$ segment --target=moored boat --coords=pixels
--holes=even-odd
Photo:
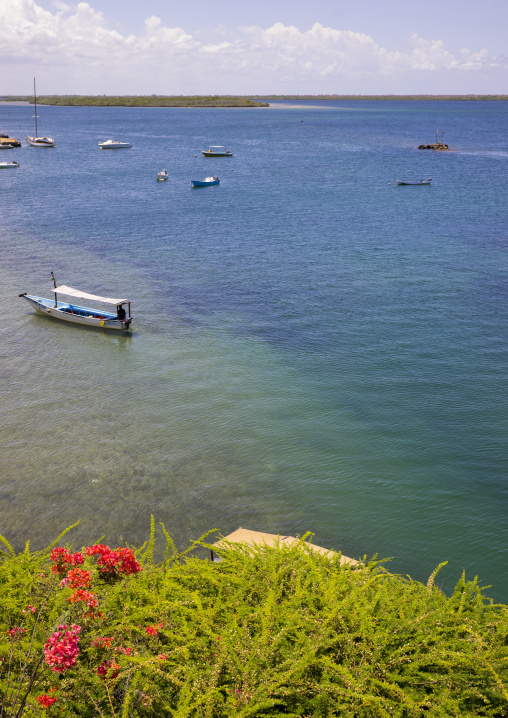
[[[114,149],[131,148],[133,144],[126,142],[122,142],[113,139],[109,139],[103,142],[99,142],[98,145],[101,149]]]
[[[190,184],[192,188],[216,185],[220,183],[220,180],[218,176],[211,177],[207,177],[203,180],[192,180]]]
[[[37,121],[37,103],[36,92],[35,77],[34,80],[34,98],[35,116],[34,114],[35,122],[35,137],[25,136],[26,141],[30,146],[39,147],[56,147],[56,142],[50,137],[42,136],[38,136]]]
[[[0,162],[0,169],[17,168],[19,167],[19,163],[14,161],[12,162]]]
[[[216,157],[229,156],[227,157],[233,156],[230,150],[227,149],[223,146],[209,146],[209,150],[201,150],[202,154],[207,157]]]
[[[397,185],[429,185],[431,182],[432,178],[427,178],[429,179],[417,180],[396,180]]]
[[[167,180],[169,176],[166,170],[164,168],[162,171],[157,174],[157,180],[159,181],[163,181]]]
[[[30,295],[25,292],[20,294],[37,312],[60,320],[77,324],[105,329],[128,331],[132,320],[130,313],[131,302],[127,299],[119,299],[95,295],[64,285],[56,287],[56,281],[52,272],[54,300]],[[116,313],[110,312],[58,301],[57,294],[110,304],[116,305]],[[127,313],[124,308],[125,304],[128,308]]]
[[[8,148],[21,147],[21,143],[19,139],[15,138],[0,138],[0,149]]]

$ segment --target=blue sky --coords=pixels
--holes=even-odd
[[[37,76],[39,93],[66,94],[261,94],[496,93],[508,94],[508,53],[506,39],[508,24],[508,0],[429,0],[421,3],[410,0],[315,0],[306,3],[283,0],[259,0],[253,3],[229,0],[195,0],[184,3],[171,0],[94,0],[72,3],[61,0],[0,0],[0,22],[3,38],[0,48],[0,94],[29,94],[32,76]]]

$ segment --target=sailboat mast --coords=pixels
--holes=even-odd
[[[35,115],[35,138],[39,137],[38,136],[37,125],[37,113],[36,94],[36,90],[35,77],[34,80],[34,95]]]

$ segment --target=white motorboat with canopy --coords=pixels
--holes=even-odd
[[[39,297],[23,293],[18,296],[25,298],[37,312],[68,322],[101,328],[128,331],[132,320],[130,315],[131,303],[128,299],[99,296],[64,285],[56,286],[56,281],[52,272],[54,300]],[[88,300],[95,301],[116,306],[116,313],[58,301],[58,294]],[[127,305],[127,312],[123,306]]]

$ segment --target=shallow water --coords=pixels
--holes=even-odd
[[[27,538],[41,547],[67,525],[82,520],[72,536],[77,545],[97,538],[139,544],[147,537],[150,513],[163,523],[181,546],[212,527],[226,534],[239,526],[286,535],[315,531],[314,542],[354,556],[392,556],[391,569],[424,581],[440,561],[450,561],[439,581],[449,591],[465,568],[467,578],[478,575],[494,598],[508,602],[506,441],[508,410],[506,392],[507,238],[506,174],[508,169],[507,102],[397,102],[313,103],[296,109],[280,105],[262,110],[39,107],[39,130],[58,141],[57,149],[22,148],[2,153],[20,162],[20,169],[1,172],[2,222],[0,265],[1,437],[0,532],[19,548]],[[23,291],[49,297],[51,270],[59,282],[109,296],[129,296],[134,312],[132,337],[68,326],[38,315],[17,295]],[[0,125],[19,138],[31,131],[33,107],[0,107]],[[418,152],[416,145],[433,141],[438,127],[457,153]],[[100,151],[96,143],[111,136],[134,143],[131,150]],[[227,144],[234,158],[207,159],[199,153],[210,144]],[[221,176],[220,186],[190,190],[189,182],[213,174]],[[430,187],[395,186],[394,179],[432,176]],[[156,183],[156,173],[166,167],[170,180]]]

